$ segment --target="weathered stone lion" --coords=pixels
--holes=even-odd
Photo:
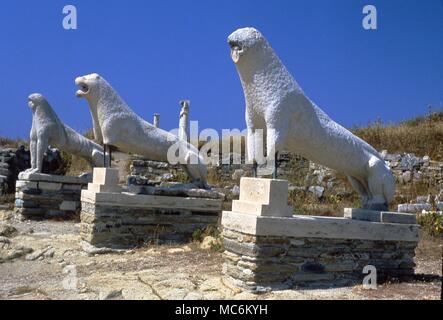
[[[97,74],[91,74],[76,79],[75,82],[80,88],[77,92],[77,96],[86,98],[88,102],[93,120],[95,137],[106,146],[111,146],[122,152],[129,152],[143,156],[155,161],[168,161],[168,154],[173,150],[179,151],[177,157],[177,162],[183,165],[192,182],[201,187],[206,187],[206,183],[207,169],[201,156],[196,148],[187,142],[181,140],[176,136],[145,121],[133,112],[129,107],[105,79]]]
[[[395,193],[395,180],[390,170],[373,147],[332,120],[308,98],[280,60],[268,42],[259,31],[253,28],[244,28],[236,31],[228,37],[228,42],[231,48],[231,56],[238,70],[245,95],[246,105],[246,119],[248,130],[248,156],[252,162],[258,158],[258,148],[255,140],[257,129],[265,131],[268,156],[282,150],[291,151],[315,162],[345,173],[353,187],[357,190],[361,197],[363,207],[376,210],[386,210]]]
[[[33,113],[32,126],[30,136],[31,168],[26,171],[30,173],[41,173],[42,169],[44,152],[47,150],[48,146],[56,147],[64,151],[81,157],[87,160],[92,167],[103,165],[103,148],[99,145],[81,135],[68,126],[62,123],[45,98],[40,94],[31,94],[28,99],[28,104]]]

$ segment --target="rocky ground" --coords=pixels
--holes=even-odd
[[[440,299],[441,295],[442,262],[441,258],[442,242],[425,238],[418,249],[416,273],[422,275],[410,282],[381,284],[376,290],[368,290],[361,287],[288,290],[277,291],[256,295],[233,288],[224,283],[221,277],[221,253],[203,249],[196,243],[179,246],[151,246],[130,251],[102,254],[86,253],[81,244],[79,234],[79,224],[71,221],[48,221],[40,222],[20,221],[9,211],[0,211],[0,299],[201,299]]]

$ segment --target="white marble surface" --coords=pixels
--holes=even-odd
[[[88,161],[92,167],[98,166],[103,164],[103,150],[101,146],[78,133],[68,126],[63,123],[58,117],[44,96],[37,93],[29,96],[28,100],[28,104],[31,109],[33,114],[32,125],[30,136],[31,168],[25,172],[32,173],[41,173],[42,169],[44,153],[49,146],[55,147],[72,154],[82,157]]]
[[[374,148],[334,121],[304,94],[301,88],[280,60],[264,36],[254,28],[244,28],[236,31],[228,37],[228,42],[231,48],[231,56],[237,68],[244,91],[246,103],[246,121],[248,129],[248,156],[250,161],[259,159],[263,149],[261,141],[255,140],[259,128],[266,132],[266,142],[268,154],[273,155],[275,151],[291,151],[313,161],[344,173],[361,196],[363,207],[384,210],[394,197],[395,191],[395,181],[391,172]]]
[[[178,137],[147,122],[133,112],[107,81],[98,74],[92,74],[77,78],[75,82],[79,88],[76,96],[86,98],[88,102],[93,120],[95,138],[103,143],[114,147],[123,152],[136,154],[147,157],[148,159],[156,161],[169,161],[168,154],[171,150],[179,150],[177,162],[183,165],[192,181],[199,181],[202,186],[206,186],[207,169],[202,158],[196,148],[185,141],[181,141]]]
[[[355,220],[344,218],[338,218],[311,216],[275,217],[267,217],[229,211],[224,211],[222,215],[222,227],[234,231],[252,235],[273,237],[282,236],[302,238],[302,237],[313,238],[344,239],[376,240],[383,241],[411,241],[418,242],[421,235],[420,225],[410,224],[380,223]]]

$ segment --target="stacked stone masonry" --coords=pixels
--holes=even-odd
[[[10,148],[0,149],[0,196],[12,193],[14,193],[15,189],[15,182],[20,171],[24,170],[30,167],[30,158],[29,151],[27,152],[23,147],[16,149]]]
[[[416,216],[411,214],[402,214],[350,208],[345,209],[344,218],[292,215],[292,210],[287,210],[288,183],[284,180],[275,180],[251,178],[241,178],[240,200],[233,202],[232,211],[224,211],[222,217],[222,234],[225,251],[223,255],[224,259],[223,272],[227,282],[250,291],[259,291],[270,288],[318,285],[322,283],[349,285],[362,280],[364,276],[363,271],[366,266],[376,267],[378,278],[407,276],[413,274],[415,265],[414,260],[415,249],[420,238],[420,227],[416,223]]]
[[[163,181],[168,181],[176,179],[179,176],[184,176],[185,174],[182,168],[178,165],[172,165],[166,162],[161,162],[148,160],[138,157],[136,157],[132,162],[130,169],[130,174],[128,177],[128,185],[146,185],[150,183],[157,183]]]
[[[278,178],[292,180],[293,174],[302,174],[304,178],[303,184],[290,186],[290,190],[297,190],[311,193],[320,199],[326,194],[348,195],[349,191],[345,180],[338,178],[337,172],[309,161],[287,152],[281,152],[278,157]],[[386,151],[381,151],[381,155],[391,169],[399,185],[415,183],[423,183],[438,187],[443,190],[443,163],[433,161],[428,157],[419,157],[412,154],[390,154]],[[209,166],[214,173],[218,180],[217,187],[224,188],[223,193],[227,194],[227,200],[235,199],[238,194],[238,187],[241,177],[249,177],[253,175],[252,165],[246,163],[243,156],[239,154],[231,154],[223,159],[222,155],[218,164]],[[140,185],[146,184],[150,181],[168,181],[184,174],[180,166],[172,166],[166,163],[150,161],[137,157],[132,161],[130,180],[131,184]],[[439,202],[443,202],[443,193],[441,193]],[[259,170],[259,174],[267,174]]]
[[[81,234],[83,240],[97,247],[123,248],[132,247],[147,243],[182,243],[191,240],[193,232],[218,223],[219,218],[222,208],[222,199],[214,199],[183,197],[144,195],[122,192],[96,192],[89,190],[82,191]],[[94,170],[94,181],[97,175]],[[107,189],[111,186],[104,185]]]
[[[16,181],[20,172],[24,171],[31,167],[30,158],[30,152],[23,146],[16,148],[0,148],[0,196],[8,194],[14,194]],[[54,174],[64,174],[66,170],[65,164],[63,161],[59,150],[54,148],[49,148],[45,154],[43,164],[43,172]]]
[[[104,206],[83,202],[81,216],[81,235],[82,239],[97,247],[109,247],[113,248],[118,247],[132,247],[149,243],[183,243],[191,240],[193,232],[199,229],[203,229],[212,224],[213,225],[217,224],[218,218],[218,214],[206,214],[203,212],[174,209],[155,209],[155,208]]]
[[[413,241],[395,241],[348,239],[339,239],[257,236],[245,234],[224,228],[223,233],[225,251],[224,256],[223,274],[235,285],[253,291],[257,290],[261,287],[277,287],[283,285],[288,287],[318,285],[322,282],[347,285],[354,283],[362,283],[364,275],[362,270],[368,265],[375,266],[378,272],[377,277],[381,279],[388,277],[402,277],[412,275],[415,267],[414,258],[417,243]]]
[[[15,205],[16,211],[25,218],[32,219],[36,219],[52,217],[64,217],[75,214],[80,212],[80,204],[81,190],[87,186],[89,180],[85,178],[52,175],[40,174],[33,174],[21,173],[16,183],[16,196]]]

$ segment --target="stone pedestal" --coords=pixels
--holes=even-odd
[[[232,211],[236,212],[253,214],[259,216],[268,216],[291,217],[293,213],[293,209],[287,205],[288,197],[288,182],[285,180],[276,180],[252,178],[242,178],[240,184],[240,200],[234,200],[232,206]]]
[[[134,194],[123,192],[117,184],[119,176],[112,169],[94,169],[94,176],[93,183],[89,184],[88,190],[82,190],[81,238],[96,247],[120,248],[134,247],[148,242],[163,243],[181,243],[191,240],[193,232],[198,229],[202,229],[212,224],[217,224],[222,208],[222,200],[200,198]]]
[[[325,285],[331,286],[361,284],[365,275],[363,272],[364,266],[371,265],[377,267],[378,279],[407,276],[414,273],[414,254],[420,235],[420,227],[413,222],[409,216],[394,217],[384,213],[379,215],[380,221],[373,217],[368,221],[360,220],[356,210],[352,216],[345,218],[289,215],[287,210],[286,195],[274,190],[282,190],[283,182],[249,178],[241,184],[240,199],[253,202],[253,195],[257,200],[256,206],[252,205],[245,211],[243,206],[233,205],[233,211],[222,213],[223,240],[225,248],[223,270],[225,281],[251,291],[260,291],[264,289],[300,286]],[[273,210],[263,210],[264,200],[277,193],[279,201],[270,200],[266,203],[271,205]],[[252,188],[256,179],[257,188]],[[383,222],[387,219],[396,223]],[[252,195],[252,190],[258,190]],[[234,211],[239,208],[242,212]]]
[[[119,193],[122,191],[122,187],[118,185],[119,181],[119,174],[118,169],[110,168],[95,168],[93,174],[93,183],[89,183],[87,190],[98,193]]]
[[[16,196],[15,205],[16,211],[24,217],[30,219],[37,219],[53,217],[66,217],[80,212],[80,207],[81,190],[85,188],[90,180],[87,178],[42,174],[32,174],[21,172],[16,183]]]

